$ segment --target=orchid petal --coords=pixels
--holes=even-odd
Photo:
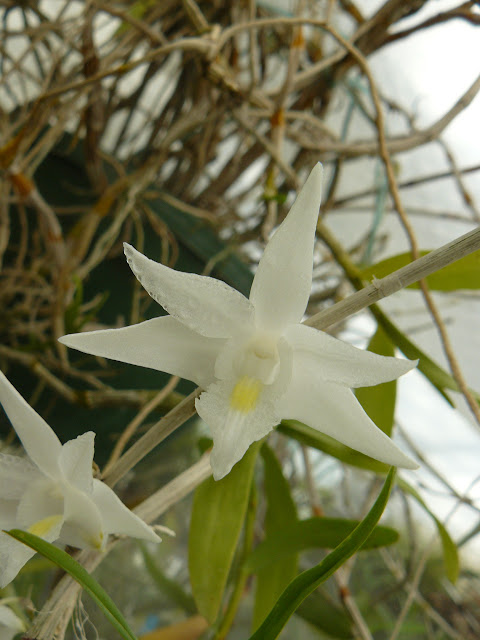
[[[164,316],[124,328],[93,331],[68,335],[58,339],[61,343],[83,352],[170,373],[193,381],[204,388],[213,381],[215,360],[225,341],[220,339],[210,338],[199,335],[171,316]]]
[[[0,533],[0,588],[4,587],[14,579],[25,564],[35,554],[34,550],[14,539],[4,533]],[[30,532],[40,536],[45,540],[51,542],[57,540],[63,523],[63,518],[59,515],[46,517],[41,521],[33,525],[29,528]]]
[[[12,538],[5,533],[0,533],[0,588],[4,587],[12,581],[30,558],[34,556],[35,552],[34,550]]]
[[[275,409],[275,403],[276,395],[272,394],[272,390],[267,386],[257,390],[252,407],[247,407],[243,410],[233,407],[229,401],[232,397],[234,385],[229,381],[221,381],[213,385],[196,400],[196,408],[199,415],[209,425],[214,441],[214,445],[210,458],[214,479],[219,480],[229,473],[232,468],[243,456],[251,444],[267,435],[279,422]]]
[[[0,453],[0,498],[9,499],[20,499],[28,485],[35,482],[42,477],[37,468],[28,459],[16,456]]]
[[[94,442],[95,434],[91,431],[83,434],[75,439],[69,441],[63,445],[59,458],[59,466],[65,481],[75,487],[79,490],[88,493],[92,493],[93,487],[93,476],[92,467],[94,451]]]
[[[160,542],[161,540],[155,533],[152,528],[125,506],[111,488],[95,478],[93,486],[93,499],[97,506],[101,514],[105,533],[118,534],[123,534],[138,538],[145,539],[152,542]]]
[[[103,528],[102,517],[99,510],[92,497],[70,485],[65,485],[62,487],[64,495],[64,512],[65,524],[62,530],[61,540],[69,545],[81,548],[87,548],[100,550],[104,548],[106,542],[106,538]]]
[[[331,336],[326,333],[301,324],[289,326],[285,334],[288,341],[293,348],[300,366],[300,358],[306,367],[308,363],[317,378],[353,388],[375,385],[393,380],[413,369],[417,365],[416,361],[378,355],[371,352],[362,350]]]
[[[17,520],[17,510],[18,502],[15,500],[0,499],[0,530],[7,530],[15,527]]]
[[[12,610],[10,607],[4,605],[0,605],[0,626],[4,626],[18,633],[26,630],[25,624],[23,622]],[[2,639],[5,636],[1,635]]]
[[[129,245],[125,243],[124,248],[127,260],[134,274],[151,297],[163,307],[166,311],[188,327],[204,336],[214,338],[227,338],[232,336],[246,324],[253,322],[253,308],[249,301],[240,293],[222,281],[213,278],[191,273],[180,272],[149,259]]]
[[[51,428],[24,399],[7,379],[0,371],[0,401],[28,455],[41,471],[52,478],[58,477],[58,467],[57,460],[61,450],[61,443]]]
[[[300,322],[305,311],[311,291],[314,241],[321,197],[322,177],[322,164],[316,164],[287,216],[268,243],[258,266],[249,297],[255,308],[255,320],[257,325],[263,329],[280,332],[289,324]]]
[[[17,523],[20,528],[27,529],[36,523],[54,515],[63,514],[64,510],[64,503],[62,491],[60,486],[50,479],[43,477],[37,482],[29,486],[23,495],[19,502],[17,510]]]
[[[340,442],[352,448],[387,464],[412,469],[418,468],[417,464],[402,452],[387,435],[374,424],[365,412],[351,390],[343,386],[320,379],[315,374],[315,370],[305,365],[302,359],[300,365],[294,356],[294,367],[292,381],[287,393],[282,397],[278,409],[283,419],[295,419],[334,438]]]

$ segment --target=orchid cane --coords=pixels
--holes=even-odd
[[[319,331],[301,324],[311,290],[315,232],[321,197],[322,165],[316,164],[288,215],[268,243],[254,278],[249,299],[223,282],[209,277],[179,272],[149,259],[125,243],[125,253],[130,267],[147,292],[170,314],[120,329],[102,330],[69,335],[59,339],[63,344],[84,352],[162,371],[192,380],[205,390],[196,401],[197,414],[210,426],[214,443],[211,460],[214,479],[222,479],[241,458],[251,443],[264,437],[283,419],[298,420],[361,452],[388,464],[409,468],[418,467],[368,418],[350,388],[374,385],[395,379],[415,367],[416,362],[381,356],[360,350]]]
[[[161,541],[153,530],[127,508],[110,488],[98,479],[93,478],[92,466],[94,450],[94,433],[90,431],[62,445],[53,431],[16,390],[0,371],[0,401],[30,459],[0,453],[0,528],[4,530],[15,528],[24,529],[41,537],[50,542],[57,542],[80,548],[104,549],[109,534],[124,534],[157,542]],[[0,533],[0,589],[13,580],[25,563],[34,555],[34,551],[4,533]]]

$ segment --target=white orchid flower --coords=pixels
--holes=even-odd
[[[209,277],[176,271],[149,259],[125,243],[125,253],[130,267],[147,292],[170,314],[124,328],[72,334],[59,339],[63,344],[87,353],[167,372],[193,381],[205,390],[196,402],[197,412],[210,427],[214,442],[211,463],[215,480],[224,477],[242,457],[251,443],[264,437],[283,419],[295,419],[335,438],[342,443],[388,464],[410,468],[418,467],[366,415],[350,388],[374,385],[395,379],[415,366],[416,362],[380,356],[360,350],[301,323],[311,290],[315,232],[321,196],[322,166],[317,163],[290,211],[267,245],[254,278],[249,299],[223,282]]]
[[[50,542],[56,542],[80,548],[104,549],[109,534],[122,534],[157,542],[161,541],[153,530],[127,508],[110,488],[99,480],[93,478],[92,466],[94,450],[94,432],[88,432],[62,445],[53,431],[0,372],[0,401],[30,459],[0,453],[0,530],[19,528],[37,535]],[[25,563],[34,555],[34,551],[4,533],[0,533],[0,588],[12,581]]]

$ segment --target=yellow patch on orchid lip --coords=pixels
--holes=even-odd
[[[63,515],[53,515],[42,519],[38,521],[32,525],[27,529],[28,532],[43,538],[46,535],[63,520]]]
[[[244,413],[249,413],[255,409],[263,384],[259,380],[251,378],[247,376],[242,376],[235,385],[230,398],[230,409]]]

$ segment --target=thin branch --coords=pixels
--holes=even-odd
[[[480,249],[480,226],[464,235],[416,260],[387,276],[381,279],[374,279],[373,283],[332,306],[319,312],[307,320],[305,324],[320,329],[324,329],[346,319],[350,316],[378,301],[408,286],[469,254]],[[321,235],[325,237],[332,237],[330,232],[320,221]]]
[[[126,452],[108,471],[103,479],[108,485],[112,487],[131,469],[151,451],[179,427],[195,414],[195,400],[199,395],[201,390],[197,389],[184,399],[172,410],[152,427],[131,447]]]

